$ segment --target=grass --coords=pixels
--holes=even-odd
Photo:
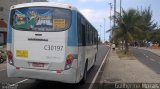
[[[125,59],[126,60],[135,60],[136,59],[131,51],[128,51],[126,55],[124,51],[125,50],[117,49],[116,52],[119,58],[123,60]]]

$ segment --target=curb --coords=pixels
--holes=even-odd
[[[104,58],[101,65],[98,70],[95,76],[96,76],[93,80],[89,88],[87,89],[102,89],[102,84],[104,83],[101,83],[101,78],[102,76],[100,76],[100,80],[97,80],[99,75],[101,74],[102,75],[103,74],[102,70],[103,72],[105,65],[108,60],[109,54],[110,56],[111,47],[109,47],[109,49]],[[97,84],[95,82],[98,81],[99,83],[97,87]],[[94,86],[94,84],[95,84],[95,85]]]

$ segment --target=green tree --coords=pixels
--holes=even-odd
[[[113,39],[119,38],[118,39],[124,40],[125,44],[125,53],[127,53],[129,48],[128,46],[128,42],[134,39],[132,38],[134,37],[138,34],[135,35],[134,33],[140,33],[141,29],[140,31],[139,25],[139,21],[141,17],[140,16],[138,12],[136,12],[138,11],[134,9],[130,9],[127,11],[122,10],[122,15],[119,14],[121,13],[117,13],[117,16],[113,17],[116,19],[117,26],[118,27],[114,28],[115,36],[114,34]],[[116,31],[117,30],[119,31]]]
[[[117,13],[116,16],[114,16],[112,17],[116,19],[116,22],[117,26],[112,29],[113,33],[112,39],[113,41],[119,43],[117,42],[123,41],[121,42],[125,41],[125,53],[127,53],[129,48],[128,47],[128,43],[131,41],[136,41],[143,42],[145,40],[151,40],[159,38],[159,36],[158,35],[154,35],[155,33],[155,28],[157,27],[157,23],[154,23],[154,21],[152,21],[152,12],[150,6],[149,7],[144,9],[145,10],[140,10],[130,9],[126,11],[122,10],[122,15],[119,14],[121,13]],[[108,30],[107,32],[108,32],[112,30]]]
[[[150,5],[149,7],[144,9],[145,10],[138,11],[138,12],[141,17],[139,25],[140,29],[141,28],[143,36],[142,34],[141,37],[138,37],[139,40],[151,40],[152,36],[152,34],[153,30],[157,27],[157,23],[154,23],[153,19],[152,21],[152,13]]]

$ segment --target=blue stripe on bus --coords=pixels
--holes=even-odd
[[[12,43],[12,29],[10,25],[10,17],[9,15],[8,25],[7,38],[7,43]]]
[[[8,25],[7,38],[7,43],[12,43],[12,29],[10,25]]]
[[[78,38],[77,33],[77,29],[76,31],[77,25],[77,16],[76,11],[73,11],[72,14],[72,22],[71,27],[68,31],[68,46],[77,46],[78,44],[78,39],[77,36]]]

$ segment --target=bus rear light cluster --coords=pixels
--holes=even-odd
[[[67,61],[65,62],[69,65],[72,64],[73,59],[73,55],[71,54],[70,53],[67,57]]]
[[[14,64],[13,61],[13,55],[11,51],[7,51],[7,55],[9,64],[13,65]]]
[[[71,68],[72,63],[74,58],[72,54],[69,54],[66,59],[66,62],[65,69],[67,69]]]

